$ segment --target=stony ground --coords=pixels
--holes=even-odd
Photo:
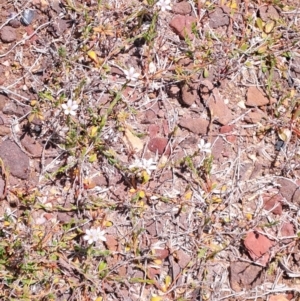
[[[0,230],[0,300],[152,300],[267,300],[274,301],[299,300],[300,286],[299,246],[300,162],[299,142],[300,104],[300,3],[295,0],[247,0],[177,1],[162,0],[126,1],[121,0],[85,1],[61,0],[0,1]]]

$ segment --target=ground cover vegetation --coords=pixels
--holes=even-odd
[[[0,273],[0,300],[130,300],[171,301],[200,300],[299,300],[299,244],[300,166],[299,162],[300,70],[300,3],[295,0],[192,0],[188,1],[162,0],[127,1],[123,0],[25,0],[8,1],[0,0]]]

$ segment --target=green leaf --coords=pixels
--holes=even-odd
[[[209,71],[205,68],[203,72],[203,76],[204,78],[208,78],[209,74]]]
[[[256,20],[256,24],[258,28],[262,31],[263,31],[263,27],[264,23],[262,20],[263,19],[257,18]]]
[[[273,21],[268,21],[266,24],[264,30],[265,28],[265,33],[270,33],[274,28],[276,23],[274,22],[276,21],[271,20]]]

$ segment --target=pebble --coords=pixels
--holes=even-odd
[[[1,40],[5,43],[10,43],[16,40],[17,36],[16,37],[16,32],[14,28],[10,26],[5,26],[1,29],[0,34]]]

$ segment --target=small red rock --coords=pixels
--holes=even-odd
[[[268,196],[263,196],[264,205],[264,209],[267,210],[272,210],[271,212],[276,215],[281,215],[282,213],[282,205],[281,200],[282,202],[283,198],[281,194],[276,194],[278,195]]]
[[[168,139],[164,138],[156,137],[151,139],[148,145],[148,148],[151,152],[156,153],[156,152],[160,155],[161,155],[165,152],[166,155],[169,155],[170,153],[170,147],[167,147],[166,151],[165,149],[168,143]]]
[[[244,239],[244,244],[251,258],[255,261],[259,262],[261,265],[266,266],[269,261],[270,257],[270,249],[273,245],[273,242],[271,241],[265,236],[255,231],[250,231],[246,236],[245,241]]]
[[[265,95],[263,91],[262,91],[256,87],[250,87],[247,92],[247,98],[246,105],[249,106],[263,106],[269,104],[269,98]]]
[[[1,29],[0,34],[1,40],[5,43],[10,43],[16,40],[17,36],[16,37],[16,32],[14,28],[10,26],[5,26]]]
[[[169,250],[165,249],[154,249],[154,254],[155,258],[162,260],[166,259],[169,255],[170,251],[169,253]]]
[[[295,235],[295,230],[294,225],[290,222],[284,222],[281,229],[281,235],[284,236],[291,236]]]
[[[186,2],[187,1],[184,1],[177,3],[173,5],[172,10],[174,13],[182,15],[187,15],[191,13],[192,9],[190,3]]]
[[[181,94],[182,98],[181,99],[183,104],[187,106],[191,106],[196,100],[198,96],[197,85],[184,84],[181,88]]]
[[[215,29],[222,26],[228,26],[230,23],[230,19],[228,15],[227,8],[225,7],[221,7],[223,8],[218,7],[213,12],[209,14],[209,25],[214,29]]]
[[[254,109],[246,115],[244,119],[246,122],[254,124],[258,122],[260,122],[263,117],[266,117],[266,115],[262,110],[256,109]]]
[[[230,135],[226,136],[227,141],[231,143],[235,143],[236,141],[236,136],[234,135]]]
[[[21,143],[28,152],[35,156],[41,156],[43,148],[40,144],[40,143],[35,140],[34,138],[27,134],[26,134],[21,141]]]
[[[152,138],[156,136],[159,132],[160,128],[157,124],[150,124],[148,129],[150,138]]]
[[[225,103],[220,94],[218,90],[216,88],[212,90],[213,96],[208,100],[207,104],[215,119],[216,120],[223,125],[225,125],[232,121],[233,117],[232,112]]]
[[[6,140],[1,143],[0,148],[0,156],[4,163],[5,167],[8,171],[9,170],[11,175],[20,179],[28,179],[30,171],[29,158],[19,147],[15,142],[8,140]]]
[[[179,126],[189,130],[190,131],[198,135],[202,134],[206,134],[209,125],[209,121],[205,119],[201,118],[194,118],[196,119],[190,118],[182,118],[179,122]]]
[[[229,133],[234,129],[234,125],[225,125],[220,128],[220,133],[222,134]]]
[[[194,38],[194,34],[192,32],[192,27],[197,21],[197,19],[195,17],[189,16],[175,15],[177,16],[174,16],[169,25],[174,30],[176,34],[178,34],[181,39],[185,39],[186,35],[189,39],[193,39]]]

